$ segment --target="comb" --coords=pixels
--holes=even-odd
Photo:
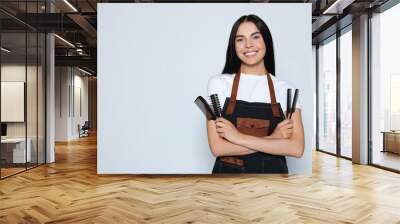
[[[286,113],[286,118],[289,118],[289,115],[291,111],[291,94],[292,90],[291,89],[287,89],[287,98]]]
[[[292,115],[295,111],[296,106],[298,97],[298,94],[299,90],[297,89],[296,88],[295,92],[292,106],[291,107],[291,111],[289,117],[290,119]]]
[[[207,101],[201,96],[198,96],[194,102],[199,108],[203,113],[206,116],[207,120],[215,120],[216,118],[212,109],[209,105]]]

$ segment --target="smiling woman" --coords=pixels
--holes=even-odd
[[[304,150],[304,133],[299,103],[291,119],[285,118],[280,102],[285,102],[286,90],[294,88],[285,82],[274,77],[275,71],[275,65],[272,35],[264,21],[254,15],[247,15],[239,18],[234,24],[230,35],[225,66],[222,74],[211,77],[208,84],[208,95],[216,94],[225,101],[222,117],[207,122],[208,141],[212,152],[217,158],[212,173],[288,173],[285,156],[302,157]]]
[[[262,169],[263,164],[286,172],[284,159],[290,174],[311,174],[311,153],[313,141],[313,103],[315,75],[312,71],[311,9],[310,4],[252,4],[248,3],[216,4],[209,3],[193,4],[98,4],[98,53],[98,70],[103,70],[98,75],[98,98],[103,100],[98,107],[98,126],[102,127],[98,135],[98,174],[211,174],[217,157],[233,156],[222,160],[240,162],[241,157],[248,157],[256,162],[244,160],[245,172],[272,172],[269,168]],[[207,99],[213,92],[218,94],[223,117],[231,123],[213,121],[207,132],[206,117],[192,101],[199,96]],[[295,89],[290,83],[295,84],[300,91],[296,112],[277,128],[279,122],[284,121],[278,102],[282,104],[282,109],[285,113],[287,88]],[[236,94],[231,103],[223,103],[230,97],[235,77],[238,81]],[[305,145],[303,154],[301,118],[304,123]],[[244,12],[251,12],[259,16],[245,16],[235,23]],[[271,95],[268,80],[275,86]],[[230,131],[230,124],[239,132]],[[260,168],[250,169],[253,163]],[[209,93],[206,86],[209,81]],[[114,57],[117,50],[119,57]],[[283,19],[282,14],[289,15]],[[239,76],[234,75],[239,71]]]

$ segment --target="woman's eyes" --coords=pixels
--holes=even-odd
[[[262,37],[260,35],[256,35],[256,36],[251,37],[254,39],[259,39]],[[243,40],[243,38],[238,38],[237,37],[236,42],[242,42]]]

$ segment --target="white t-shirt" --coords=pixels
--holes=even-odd
[[[237,100],[241,100],[251,102],[271,103],[267,77],[266,75],[258,75],[241,73],[237,96]],[[229,74],[220,74],[211,76],[208,82],[207,92],[208,96],[217,93],[222,107],[226,99],[231,96],[231,91],[235,75]],[[277,102],[281,105],[284,114],[286,110],[287,88],[292,88],[292,102],[294,95],[295,87],[287,82],[282,80],[277,79],[275,76],[271,75],[271,78],[273,82]],[[300,100],[300,94],[297,100],[296,108],[301,109]]]

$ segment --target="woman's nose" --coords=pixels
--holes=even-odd
[[[246,40],[246,47],[248,48],[253,46],[253,41],[251,39],[247,39],[249,40]]]

